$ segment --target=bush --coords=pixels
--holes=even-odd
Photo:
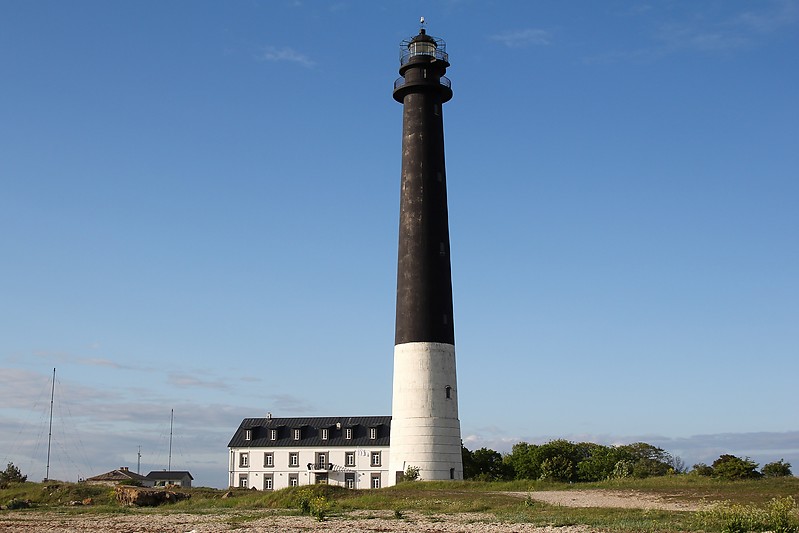
[[[794,533],[799,532],[799,521],[796,504],[793,498],[789,497],[772,499],[764,508],[748,505],[721,503],[707,510],[699,511],[695,516],[701,529],[719,529],[724,533],[743,533],[753,531],[770,531],[776,533]]]
[[[17,467],[12,463],[8,463],[7,467],[4,471],[0,472],[0,485],[5,486],[9,483],[21,483],[27,481],[27,476],[22,474],[18,467]]]
[[[542,460],[541,465],[541,475],[539,479],[549,481],[559,481],[563,482],[573,480],[574,476],[574,466],[570,460],[562,456],[556,456]]]
[[[764,465],[761,471],[765,477],[786,477],[792,475],[791,468],[791,464],[786,462],[782,458],[781,460]]]
[[[714,477],[730,480],[751,479],[757,478],[762,475],[757,471],[758,464],[750,460],[748,457],[744,459],[728,454],[723,454],[712,465]]]
[[[704,463],[697,463],[692,467],[691,474],[700,476],[704,476],[709,477],[713,475],[713,467],[708,465]]]
[[[412,481],[417,481],[420,476],[420,467],[413,466],[409,465],[404,472],[402,480],[411,482]]]

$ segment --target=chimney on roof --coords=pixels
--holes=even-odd
[[[121,468],[120,466],[120,470],[124,472],[127,472],[129,469],[130,468],[126,466],[122,466]]]
[[[272,413],[270,412],[268,412],[266,417],[268,421],[272,419]]]

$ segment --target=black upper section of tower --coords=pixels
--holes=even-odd
[[[422,30],[416,37],[402,43],[399,72],[403,76],[395,83],[394,98],[403,104],[402,176],[398,256],[397,300],[395,344],[414,342],[436,342],[454,345],[453,311],[442,110],[442,104],[452,97],[449,81],[444,75],[449,64],[443,41],[429,36]]]

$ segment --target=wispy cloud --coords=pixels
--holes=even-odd
[[[220,379],[204,379],[195,375],[173,372],[169,374],[168,379],[169,383],[180,388],[202,388],[218,390],[228,390],[232,387],[227,381]]]
[[[144,368],[140,368],[130,365],[124,365],[107,358],[99,357],[85,357],[65,352],[49,351],[36,351],[31,355],[54,363],[63,364],[72,364],[84,366],[102,367],[118,369],[139,370],[148,370]],[[92,345],[89,349],[99,349],[99,345],[96,346]]]
[[[266,46],[256,58],[260,61],[277,62],[291,62],[296,63],[308,68],[315,66],[315,62],[306,55],[290,47],[284,47]]]
[[[500,33],[489,36],[489,39],[499,42],[510,48],[517,48],[532,45],[549,45],[551,42],[551,35],[549,31],[542,29],[529,28],[525,29],[505,31]]]
[[[635,19],[637,24],[649,27],[650,44],[635,49],[608,51],[588,57],[586,61],[592,63],[626,60],[641,61],[652,61],[678,53],[722,54],[757,46],[772,35],[799,22],[799,3],[793,0],[780,0],[775,2],[751,4],[752,10],[720,13],[717,9],[696,9],[663,21],[666,14],[656,8],[646,11],[636,11],[633,16],[646,18]]]

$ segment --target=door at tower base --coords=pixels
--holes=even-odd
[[[421,481],[463,479],[460,426],[458,412],[455,359],[455,350],[452,344],[429,342],[412,342],[395,345],[391,435],[391,457],[389,471],[394,481],[398,481],[408,467],[418,467]]]

